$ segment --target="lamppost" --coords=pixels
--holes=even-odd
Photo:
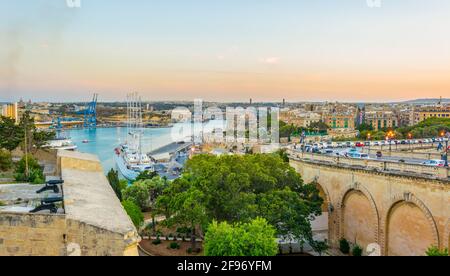
[[[445,150],[443,155],[443,159],[445,162],[445,167],[446,167],[450,166],[448,164],[448,144],[449,136],[450,136],[448,132],[441,131],[443,132],[441,132],[441,136],[443,139],[447,139],[445,141]]]
[[[392,150],[391,143],[392,139],[396,136],[395,135],[393,131],[389,131],[387,135],[386,140],[388,141],[389,145],[389,149],[390,153]]]
[[[368,153],[370,157],[371,144],[370,139],[371,141],[371,134],[370,131],[367,135],[367,139],[369,143],[368,142],[368,146],[369,144]]]
[[[410,149],[411,151],[412,149],[412,140],[413,136],[411,132],[409,133],[408,134],[409,143],[408,141]]]

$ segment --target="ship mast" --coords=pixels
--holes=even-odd
[[[138,93],[134,92],[127,95],[127,108],[128,112],[127,117],[128,117],[127,124],[127,129],[128,135],[132,136],[133,140],[132,143],[132,147],[139,155],[139,161],[141,164],[142,158],[142,145],[143,125],[142,104],[142,100]]]

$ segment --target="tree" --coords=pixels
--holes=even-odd
[[[361,132],[366,131],[373,131],[373,126],[369,124],[363,123],[362,124],[358,126],[358,130]]]
[[[278,154],[283,161],[287,163],[289,163],[289,155],[288,155],[286,150],[285,149],[281,149],[277,151],[276,154]]]
[[[324,132],[331,128],[325,123],[321,121],[317,121],[319,122],[313,122],[309,125],[308,129],[310,130]]]
[[[321,214],[321,206],[323,202],[315,185],[311,184],[305,185],[299,174],[276,154],[255,154],[242,156],[219,156],[201,155],[189,160],[181,178],[174,181],[158,200],[158,205],[168,218],[177,217],[188,211],[191,220],[195,218],[196,222],[225,221],[229,223],[248,222],[258,217],[265,218],[277,231],[279,235],[296,237],[300,240],[312,241],[311,219]],[[191,205],[198,208],[195,213],[185,209]],[[183,219],[184,224],[189,220]],[[198,222],[198,226],[205,225]]]
[[[146,170],[146,171],[141,172],[134,181],[134,182],[146,180],[152,179],[158,175],[155,171],[151,171],[151,172]]]
[[[45,145],[50,140],[55,138],[56,134],[52,131],[48,131],[38,130],[35,126],[34,120],[31,116],[29,110],[22,115],[19,125],[16,124],[15,120],[5,117],[0,117],[0,148],[4,148],[11,151],[17,148],[21,143],[24,148],[26,146],[27,151],[30,152],[35,148],[38,149]],[[25,133],[27,136],[27,143],[25,146]]]
[[[107,178],[116,195],[121,202],[122,200],[122,190],[126,189],[129,183],[122,181],[119,180],[118,171],[116,171],[113,169],[112,169],[108,172],[107,177]]]
[[[137,229],[139,229],[141,225],[142,225],[144,221],[144,217],[139,207],[133,202],[129,200],[127,200],[122,202],[122,205],[130,218]]]
[[[275,238],[276,231],[272,226],[268,224],[266,220],[261,218],[257,218],[248,223],[231,225],[226,222],[218,223],[215,220],[208,228],[208,230],[205,236],[204,247],[204,252],[206,256],[273,256],[277,254],[278,250],[278,245]]]
[[[156,215],[159,211],[158,207],[157,202],[158,197],[162,195],[164,191],[168,186],[168,182],[166,178],[161,178],[158,176],[149,179],[141,181],[145,185],[146,185],[149,192],[149,207],[151,208],[152,220],[152,226],[154,234],[156,231],[156,221],[155,219]]]
[[[122,197],[124,201],[128,201],[127,200],[131,201],[137,205],[142,210],[146,210],[150,205],[150,196],[149,191],[147,185],[143,182],[137,182],[132,185],[128,187],[124,190],[122,192]]]
[[[55,139],[56,135],[57,134],[53,131],[43,131],[35,130],[33,133],[32,137],[33,141],[33,144],[35,148],[39,149],[46,145],[47,144],[49,140]]]
[[[426,252],[426,255],[429,256],[434,257],[445,256],[449,256],[449,252],[447,248],[445,248],[442,250],[435,246],[431,246]]]
[[[186,226],[191,228],[191,249],[196,252],[197,229],[201,229],[206,224],[208,219],[206,215],[206,209],[203,203],[204,196],[203,193],[194,187],[190,187],[187,191],[180,193],[172,194],[172,199],[170,202],[170,207],[174,214],[166,219],[166,223],[170,226],[177,224]]]
[[[15,177],[17,181],[24,181],[29,182],[35,184],[42,184],[45,182],[45,178],[43,174],[43,170],[36,159],[30,154],[26,155],[18,162],[15,173]],[[28,163],[28,168],[27,166]]]
[[[12,119],[7,117],[0,117],[0,148],[3,148],[9,151],[16,149],[23,140],[23,131],[17,124],[16,126],[15,120]]]
[[[1,149],[0,150],[0,171],[6,171],[12,168],[13,165],[11,153],[8,151]]]

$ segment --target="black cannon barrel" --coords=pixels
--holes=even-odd
[[[42,199],[41,202],[43,204],[48,204],[52,203],[61,202],[63,201],[63,197],[54,197],[50,198]]]
[[[64,180],[49,180],[51,181],[47,181],[46,184],[49,185],[56,185],[63,184],[64,182]]]

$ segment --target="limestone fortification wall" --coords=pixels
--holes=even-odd
[[[48,255],[52,256],[65,255],[66,251],[65,246],[64,237],[66,226],[65,215],[51,215],[29,214],[7,213],[0,213],[0,256],[37,256]]]
[[[305,182],[317,182],[329,210],[329,239],[332,245],[337,247],[340,239],[345,238],[352,243],[356,243],[365,248],[370,244],[375,243],[380,246],[382,255],[424,255],[427,248],[433,245],[443,248],[450,248],[450,181],[443,179],[433,179],[429,177],[420,177],[407,173],[391,173],[387,171],[368,170],[367,167],[357,167],[307,160],[291,159],[291,164],[302,176]]]
[[[63,186],[65,214],[60,215],[0,212],[0,256],[68,256],[138,256],[137,245],[139,237],[135,228],[106,179],[99,161],[95,156],[71,152],[58,152],[57,167],[58,174],[66,181]]]

